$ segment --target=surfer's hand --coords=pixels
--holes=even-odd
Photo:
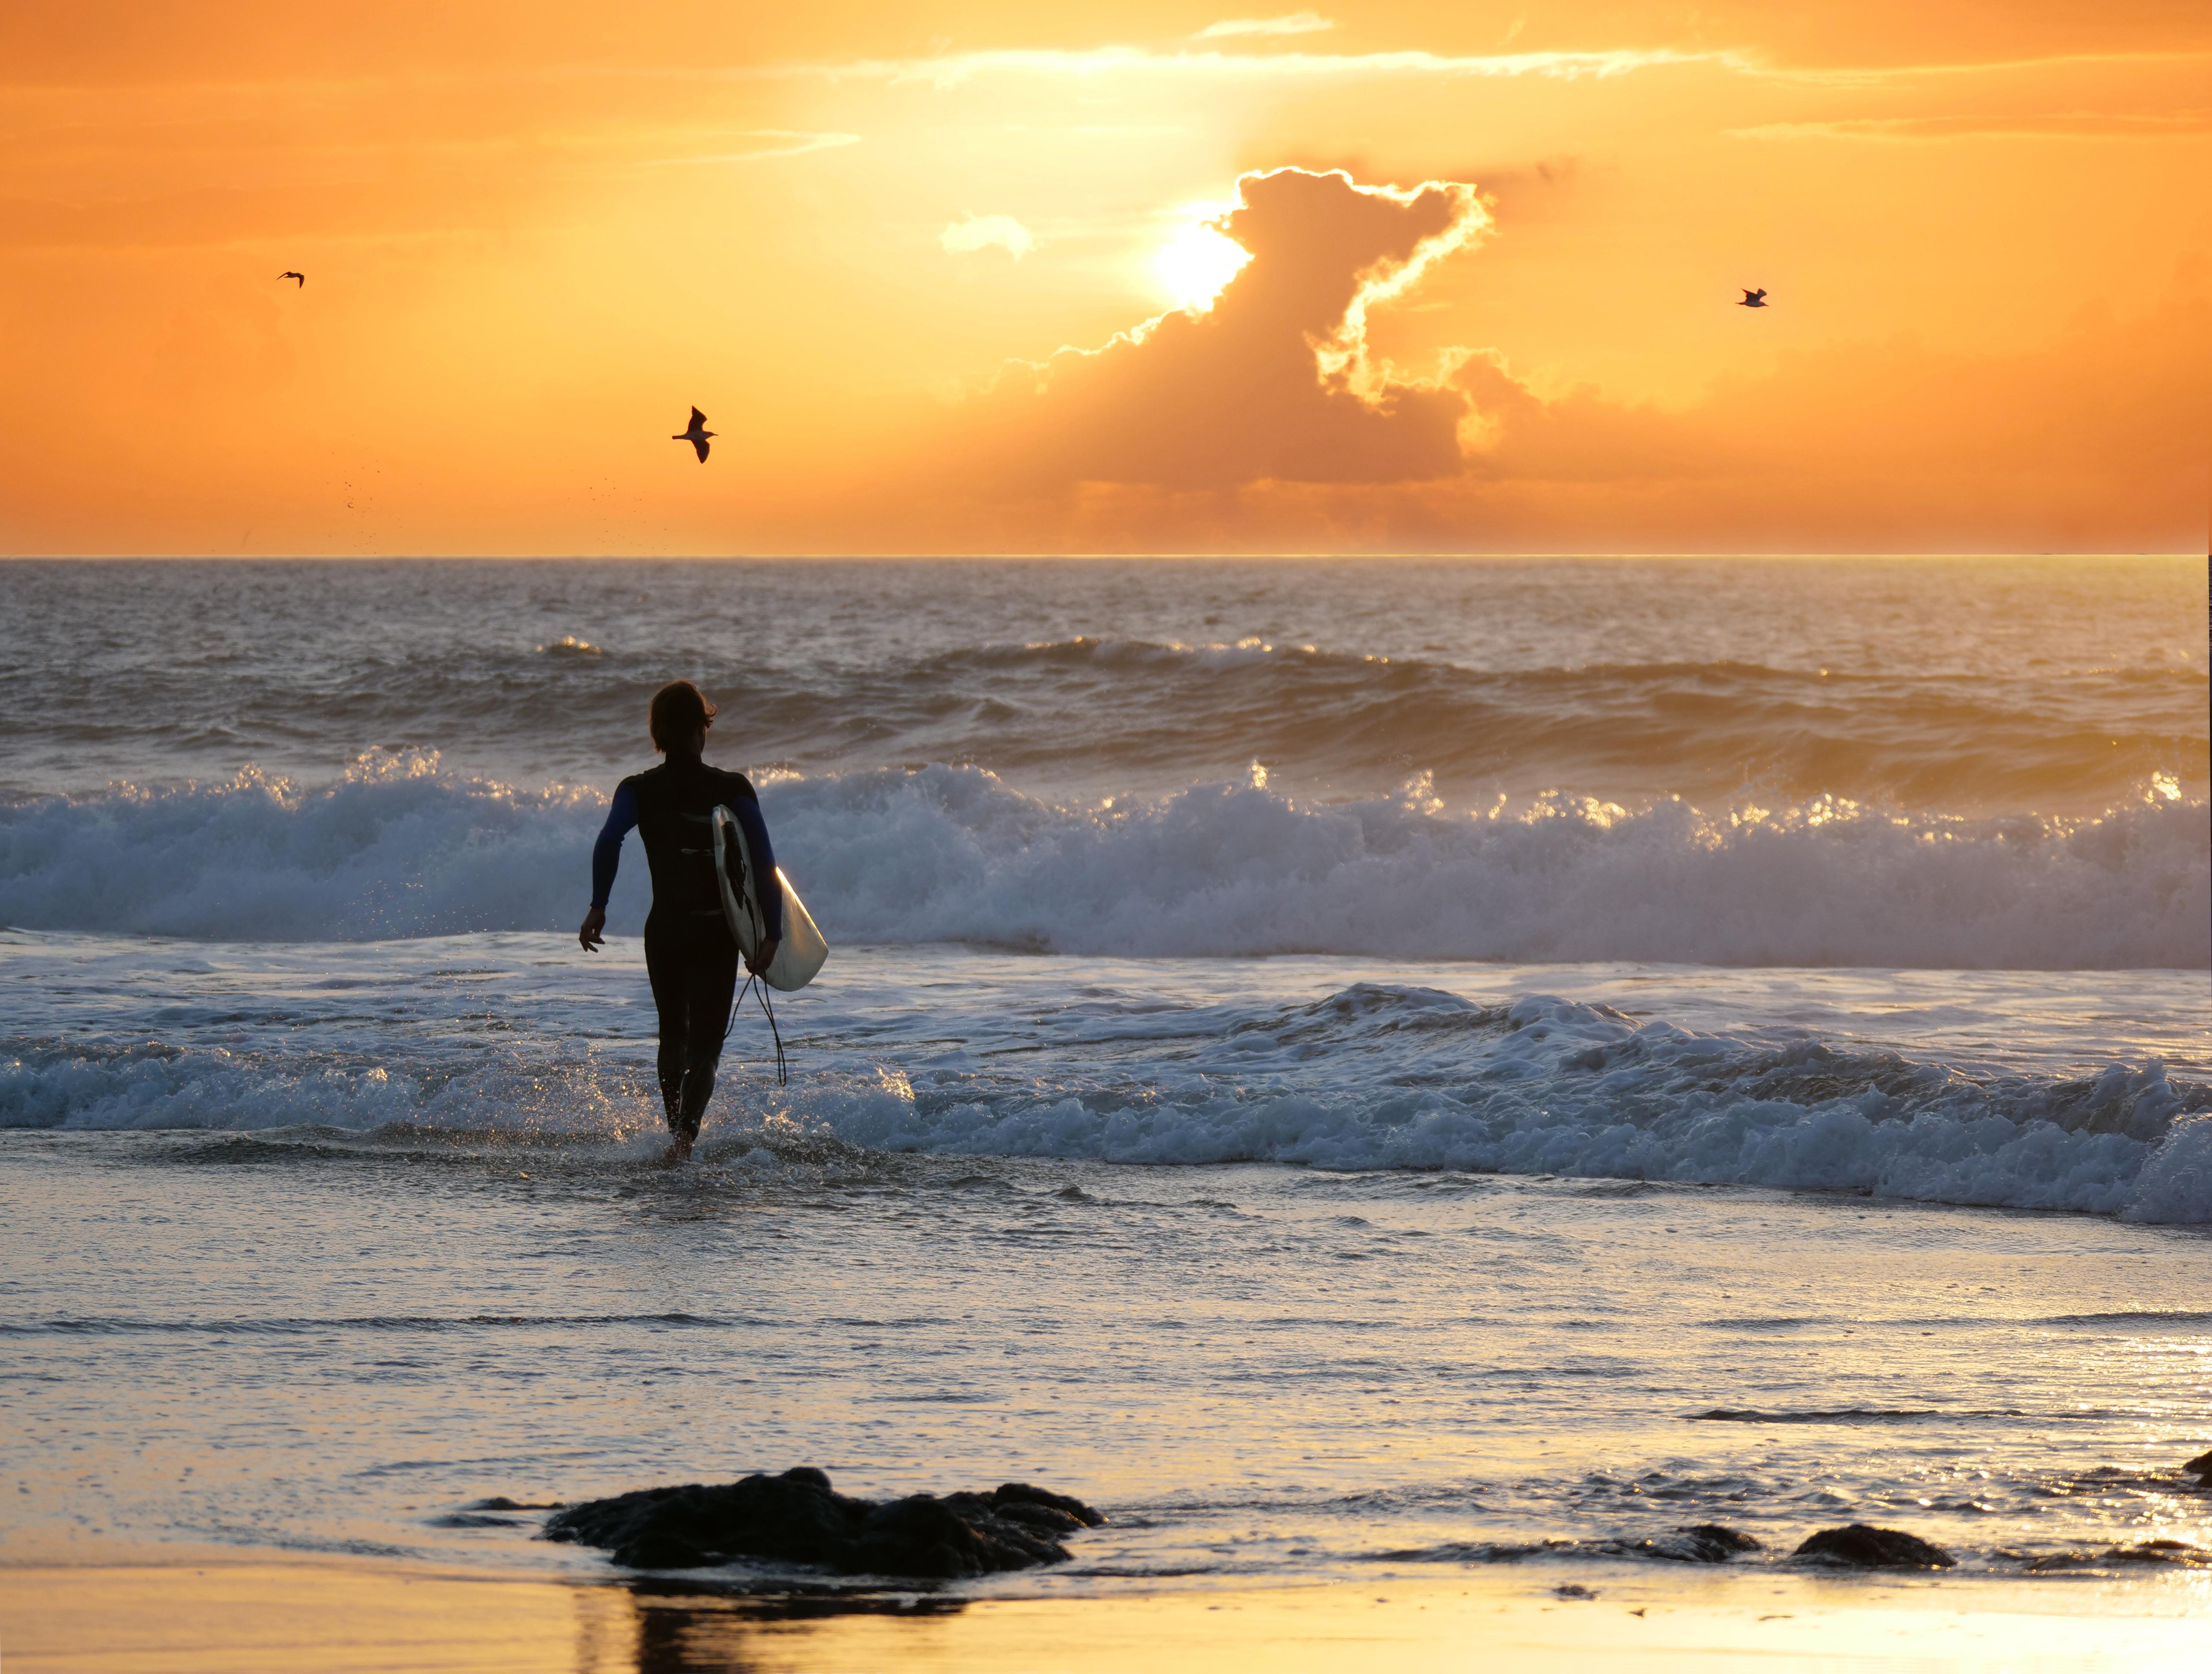
[[[604,908],[594,907],[588,911],[580,928],[579,939],[583,950],[588,953],[595,950],[603,944],[602,931],[606,919]]]
[[[756,977],[763,973],[774,961],[780,947],[780,940],[774,938],[763,941],[756,950],[755,955],[745,961],[747,972]]]

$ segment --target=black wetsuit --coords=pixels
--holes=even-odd
[[[658,1077],[672,1131],[686,1140],[696,1138],[711,1093],[736,987],[739,954],[722,908],[714,861],[710,809],[726,804],[742,826],[759,876],[774,878],[775,864],[754,789],[743,775],[708,767],[697,758],[672,755],[660,766],[622,781],[593,852],[593,906],[603,910],[613,882],[623,836],[633,823],[641,831],[652,876],[653,902],[643,931],[647,973],[659,1017]],[[779,889],[762,891],[769,936],[780,940],[783,905]]]

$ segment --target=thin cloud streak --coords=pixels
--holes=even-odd
[[[1845,118],[1771,124],[1727,131],[1729,137],[1759,139],[1823,139],[1877,143],[1909,143],[1984,138],[2135,139],[2186,138],[2212,132],[2212,107],[2161,113],[2066,112],[2006,117],[1956,116]]]
[[[860,143],[863,136],[854,133],[761,130],[738,137],[782,142],[753,149],[652,160],[647,166],[677,166],[741,162],[800,155]]]
[[[1799,68],[1763,67],[1759,73],[1772,80],[1804,85],[1844,87],[1881,87],[1922,78],[1969,76],[2090,67],[2212,64],[2212,53],[2185,51],[2062,54],[2049,57],[1933,63],[1864,68]]]
[[[892,85],[921,82],[947,89],[986,75],[1004,74],[1083,78],[1134,72],[1258,80],[1423,76],[1442,78],[1501,78],[1536,76],[1554,79],[1611,78],[1645,69],[1710,64],[1745,73],[1757,70],[1749,59],[1734,52],[1681,52],[1671,48],[1452,56],[1416,50],[1360,53],[1176,52],[1164,54],[1138,47],[1105,46],[1079,51],[1056,49],[998,49],[921,58],[872,59],[765,67],[736,74],[783,79],[874,81]]]
[[[1203,39],[1257,35],[1285,36],[1325,32],[1337,27],[1334,21],[1309,10],[1271,18],[1239,18],[1221,20],[1194,33],[1192,39]]]

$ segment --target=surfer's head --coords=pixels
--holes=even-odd
[[[696,755],[703,743],[703,736],[717,711],[691,682],[678,680],[665,686],[653,695],[649,707],[649,731],[654,748],[668,754]]]

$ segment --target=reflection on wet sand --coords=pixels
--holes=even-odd
[[[854,1617],[919,1622],[958,1615],[968,1607],[965,1598],[908,1592],[891,1594],[840,1592],[753,1594],[702,1590],[695,1584],[664,1579],[643,1579],[621,1589],[594,1589],[593,1604],[606,1606],[604,1616],[588,1608],[581,1612],[577,1674],[736,1674],[758,1669],[788,1667],[794,1654],[801,1657],[817,1624]],[[634,1638],[628,1659],[612,1641],[600,1651],[602,1627],[607,1641],[619,1641],[623,1599],[627,1599]]]
[[[489,1576],[363,1559],[236,1563],[171,1554],[117,1566],[78,1561],[0,1568],[0,1648],[8,1674],[796,1674],[867,1668],[909,1674],[1235,1674],[1246,1670],[1397,1674],[1408,1668],[1679,1674],[1749,1661],[1799,1671],[1917,1667],[2126,1671],[2199,1665],[2212,1585],[2155,1587],[2124,1580],[1847,1580],[1778,1573],[1683,1576],[1680,1566],[1588,1563],[1571,1589],[1547,1571],[1499,1565],[1325,1586],[994,1599],[948,1592],[745,1593],[665,1577],[628,1584]]]

